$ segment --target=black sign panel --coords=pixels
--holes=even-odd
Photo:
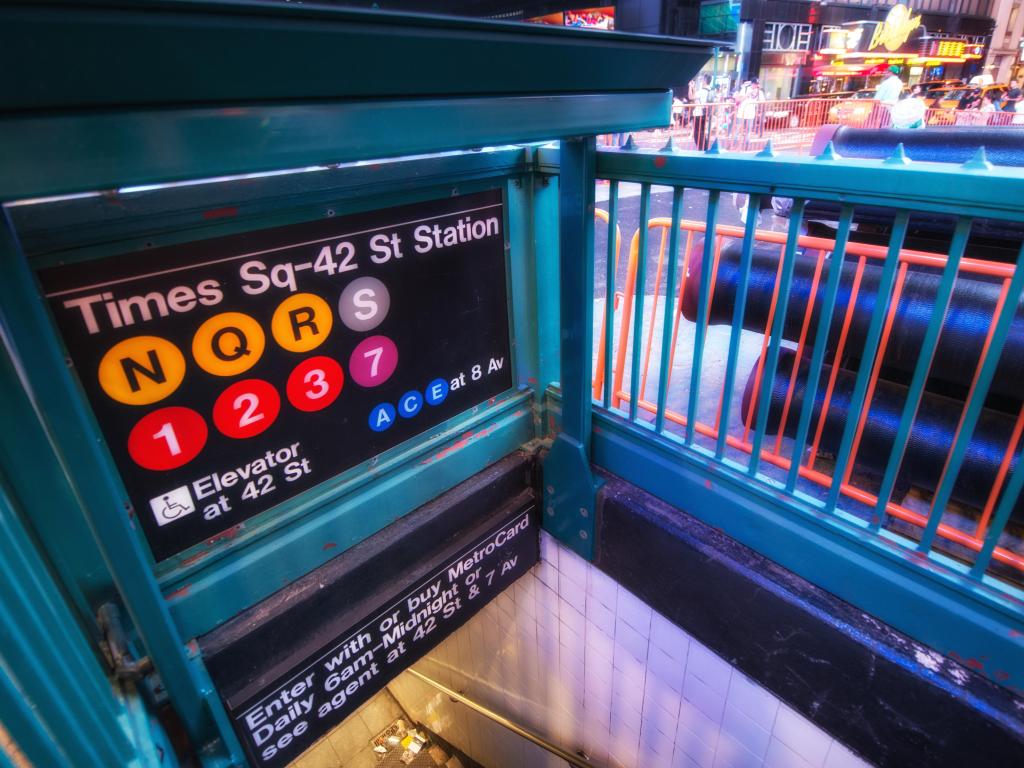
[[[226,702],[232,722],[254,765],[271,767],[286,765],[330,729],[342,721],[403,670],[426,654],[538,561],[538,534],[531,507],[507,518],[457,554],[442,567],[377,610],[314,655],[306,659],[236,709]]]
[[[237,524],[511,387],[502,193],[493,191],[200,241],[41,270],[38,277],[156,559],[164,559]]]

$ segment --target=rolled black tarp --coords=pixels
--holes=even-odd
[[[999,284],[961,275],[956,281],[929,376],[966,392],[971,384],[993,316],[1000,291]],[[940,274],[911,268],[907,273],[883,361],[890,379],[908,382],[913,372],[935,304]],[[743,328],[761,333],[765,331],[782,250],[780,245],[759,243],[754,246]],[[1019,305],[990,388],[990,394],[1009,403],[1021,402],[1024,391],[1024,314]],[[882,269],[881,264],[868,262],[861,277],[843,357],[862,358],[864,344],[876,300]],[[722,246],[710,313],[710,324],[731,324],[736,297],[742,243],[733,241]],[[812,287],[817,261],[816,253],[797,253],[782,336],[786,340],[798,341]],[[851,296],[857,265],[850,256],[843,263],[835,309],[829,326],[828,351],[836,350]],[[682,297],[682,313],[688,320],[696,321],[702,258],[702,249],[692,248],[687,264],[688,274]],[[813,342],[832,260],[826,258],[818,284],[807,340]]]
[[[903,129],[867,129],[828,125],[818,129],[809,154],[816,155],[821,153],[830,140],[839,156],[866,159],[889,158],[900,143],[906,155],[910,160],[961,164],[973,158],[980,148],[984,146],[988,161],[999,166],[1024,166],[1024,126],[969,126],[929,127],[925,130]],[[1024,234],[1022,223],[993,219],[978,219],[973,223],[968,252],[980,258],[1011,262],[1016,259]],[[934,213],[915,213],[911,218],[904,247],[946,253],[956,222],[956,216]],[[861,230],[851,232],[851,240],[862,242],[885,242],[894,220],[894,209],[879,206],[857,205],[854,211],[854,220]],[[839,218],[839,204],[831,201],[808,200],[804,214],[805,222],[834,221]]]
[[[964,402],[925,392],[917,412],[897,478],[897,488],[917,487],[933,493],[937,488],[948,453],[951,449]],[[983,409],[969,444],[964,461],[953,488],[952,499],[980,510],[985,506],[1011,439],[1016,419],[997,411]],[[904,386],[879,378],[869,408],[856,458],[855,471],[880,483],[889,460],[908,391]],[[819,447],[820,452],[835,455],[839,450],[843,431],[849,420],[858,416],[850,413],[850,401],[855,381],[855,373],[839,369]],[[791,349],[781,349],[777,373],[771,382],[767,433],[778,434],[796,353]],[[808,361],[804,357],[800,365],[784,430],[785,437],[795,438],[806,392]],[[758,370],[756,364],[748,378],[742,400],[743,418],[753,425],[761,397],[755,401],[753,395]],[[824,365],[813,407],[810,435],[815,433],[832,367]],[[1018,498],[1012,516],[1017,522],[1024,522],[1024,504]],[[1021,448],[1017,445],[1010,467],[1011,473],[1019,463]]]
[[[819,155],[830,140],[836,152],[845,157],[884,159],[892,155],[897,145],[902,144],[906,155],[910,160],[962,164],[974,157],[980,147],[984,147],[988,161],[999,166],[1024,166],[1024,124],[1018,126],[930,126],[923,130],[911,129],[869,129],[844,126],[822,126],[815,135],[810,154]]]

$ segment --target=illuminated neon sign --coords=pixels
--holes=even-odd
[[[907,7],[901,4],[896,4],[890,11],[883,22],[877,25],[868,47],[869,51],[881,46],[891,52],[897,51],[909,38],[912,32],[922,25],[920,15],[915,17]]]

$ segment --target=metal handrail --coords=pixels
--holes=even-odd
[[[626,359],[633,343],[630,333],[636,289],[636,273],[640,236],[640,228],[631,237],[624,289],[615,292],[615,308],[623,301],[612,369],[612,385],[608,394],[610,407],[621,408],[622,402],[632,403],[632,390],[625,386]],[[1006,448],[999,479],[988,495],[983,514],[973,534],[942,522],[937,530],[938,536],[977,552],[981,551],[992,513],[1002,493],[1010,466],[1019,446],[1020,434],[1016,431]],[[726,393],[732,394],[732,387],[720,391],[718,412],[713,423],[696,422],[694,428],[697,433],[749,454],[752,450],[750,418],[745,419],[742,437],[728,434],[721,427]],[[661,409],[646,393],[654,336],[648,332],[640,370],[638,408],[652,414],[662,414],[666,420],[682,427],[688,424],[686,415],[668,408]],[[1013,277],[1014,265],[965,257],[960,260],[959,274],[987,276],[1001,280],[1004,285]],[[798,475],[826,488],[833,484],[833,474],[814,468],[826,408],[818,419],[814,446],[805,462],[799,462]],[[672,226],[672,218],[656,217],[648,220],[647,227],[650,232],[660,228],[655,285],[662,285],[661,275],[665,268],[667,235]],[[903,248],[899,254],[900,263],[937,269],[944,267],[947,261],[946,255]],[[866,261],[884,261],[887,250],[884,246],[849,241],[845,253],[859,258],[858,274],[863,272]],[[705,235],[705,222],[679,219],[680,236],[686,234],[681,260],[687,264],[693,248],[694,234]],[[798,246],[818,251],[819,266],[826,252],[834,252],[835,239],[800,234],[797,240]],[[788,472],[794,462],[781,453],[783,433],[779,431],[773,448],[761,450],[761,459]],[[885,504],[886,514],[922,527],[928,521],[921,515],[889,499]],[[878,496],[849,483],[848,477],[842,480],[840,491],[843,496],[874,506],[879,502]],[[604,391],[604,349],[596,344],[593,383],[595,400],[600,400]],[[1024,573],[1024,556],[998,545],[993,551],[993,559]],[[744,227],[719,223],[715,230],[715,263],[724,238],[744,238]],[[682,313],[682,293],[680,289],[679,301],[673,313],[669,358],[674,361]],[[756,229],[754,235],[755,242],[785,245],[787,233]],[[644,323],[653,325],[658,314],[660,296],[656,293]],[[759,369],[768,345],[771,330],[765,327]],[[811,318],[810,308],[804,318],[801,339],[806,340]],[[808,353],[802,340],[797,347],[797,362]],[[607,225],[608,213],[597,208],[595,217]],[[790,412],[788,399],[780,421],[785,424]],[[671,385],[672,371],[667,370],[666,387]],[[605,338],[605,320],[600,327],[601,340]],[[713,277],[709,294],[715,293]],[[1024,424],[1024,411],[1017,421]],[[860,419],[864,420],[867,411],[862,411]],[[777,293],[773,298],[773,307],[778,299]],[[759,386],[755,383],[755,400]],[[879,378],[877,369],[872,380]]]
[[[588,759],[567,751],[531,731],[458,692],[409,667],[405,671],[456,701],[465,705],[474,711],[567,762],[575,768],[596,768],[594,763]]]
[[[1024,196],[1024,171],[990,164],[982,151],[963,165],[909,161],[900,147],[888,160],[840,159],[830,146],[817,157],[777,155],[770,148],[756,156],[722,152],[678,152],[669,144],[660,151],[626,149],[597,151],[596,178],[608,181],[608,207],[616,205],[620,184],[639,185],[640,221],[647,222],[653,187],[671,188],[673,215],[660,228],[670,239],[661,275],[654,274],[663,254],[657,246],[648,255],[646,225],[639,230],[619,320],[629,311],[633,319],[619,326],[620,347],[629,333],[635,342],[621,363],[606,353],[599,399],[590,380],[581,395],[593,405],[593,463],[680,507],[841,598],[1004,685],[1019,686],[1021,641],[1013,629],[1021,621],[1024,589],[1007,569],[1019,564],[1018,553],[1000,541],[1024,488],[1024,474],[999,469],[1000,496],[983,500],[982,516],[966,531],[954,532],[945,514],[1024,292],[1024,249],[1011,263],[983,263],[965,249],[972,220],[1024,221],[1024,211],[1006,202]],[[755,241],[765,239],[781,250],[767,322],[756,367],[750,371],[750,404],[773,383],[781,370],[783,321],[787,316],[799,245],[831,252],[827,281],[819,253],[815,281],[825,281],[817,321],[804,307],[797,332],[803,343],[809,395],[789,414],[796,431],[783,463],[767,443],[782,445],[780,423],[769,430],[770,398],[757,398],[756,413],[748,410],[741,437],[729,432],[746,302],[735,299],[729,324],[709,313],[716,287],[718,235],[739,240],[736,297],[746,297]],[[894,505],[893,490],[945,321],[953,284],[962,270],[1001,282],[991,316],[979,341],[984,350],[967,376],[966,396],[928,506],[910,518]],[[913,376],[899,407],[895,441],[877,472],[882,478],[877,495],[849,482],[881,366],[910,262],[941,269],[941,282],[919,348],[912,351]],[[838,425],[832,483],[803,459],[818,452],[815,406],[819,390],[828,398],[837,368],[825,368],[827,338],[840,306],[842,329],[849,326],[850,306],[837,304],[844,262],[857,273],[868,259],[881,265],[860,363],[850,376],[849,418]],[[686,280],[693,319],[689,374],[670,404],[668,373],[675,366],[675,313],[648,309],[652,301],[675,307],[687,267],[698,258],[703,266],[696,283]],[[730,191],[749,196],[749,209],[756,212],[770,196],[793,199],[787,233],[758,233],[753,215],[742,228],[718,224],[719,206]],[[952,216],[957,234],[945,254],[923,254],[903,247],[911,215]],[[861,205],[896,209],[887,243],[869,246],[850,239],[855,209]],[[709,325],[731,326],[725,358],[724,403],[702,380]],[[682,221],[683,190],[707,190],[707,213],[684,250],[696,250],[697,231],[713,232],[686,267],[677,266],[690,231]],[[807,201],[831,201],[839,219],[834,242],[810,242],[799,228]],[[617,290],[615,264],[607,263],[605,317]],[[557,169],[557,152],[541,148],[537,167],[548,173]],[[651,298],[631,287],[645,285],[648,271],[666,286]],[[647,364],[658,371],[657,399],[643,394]],[[917,527],[920,534],[887,524],[887,515]],[[615,380],[616,371],[630,371],[628,392]],[[582,325],[589,326],[602,305],[597,301]],[[934,546],[941,539],[954,540],[959,548]],[[566,403],[577,394],[562,382]],[[1002,444],[1020,444],[1016,433]]]

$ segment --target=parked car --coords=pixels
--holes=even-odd
[[[860,125],[867,121],[877,105],[874,99],[874,89],[862,89],[849,98],[837,101],[829,110],[829,121],[847,125]],[[871,95],[861,95],[868,91]]]
[[[869,119],[878,107],[878,103],[875,99],[877,89],[874,87],[857,90],[850,98],[839,101],[829,111],[829,121],[849,125],[864,125]],[[910,93],[905,85],[901,94],[901,99]]]
[[[960,79],[947,79],[945,80],[939,80],[922,82],[917,84],[921,88],[922,92],[941,89],[948,89],[963,86],[964,82]]]
[[[934,108],[953,109],[966,109],[972,101],[976,100],[980,102],[981,97],[989,95],[997,102],[1008,88],[1005,84],[993,84],[980,87],[962,87],[949,90],[934,104]]]
[[[937,87],[923,92],[922,99],[928,108],[939,108],[941,102],[950,91],[955,89],[952,87]]]

